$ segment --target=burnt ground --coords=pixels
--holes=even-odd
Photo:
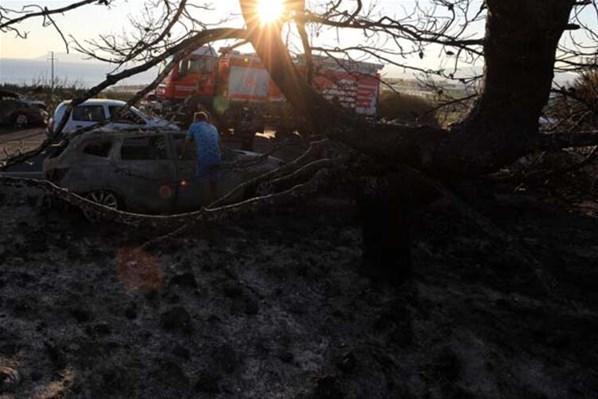
[[[177,238],[145,252],[131,250],[150,236],[148,232],[129,232],[119,226],[90,225],[74,213],[39,212],[36,193],[1,188],[0,199],[0,398],[485,398],[598,398],[598,219],[580,211],[538,201],[529,194],[509,195],[479,205],[481,211],[516,239],[516,245],[531,253],[555,284],[546,289],[533,266],[447,206],[435,206],[418,215],[413,246],[416,275],[413,284],[401,287],[371,281],[359,273],[361,236],[350,203],[314,202],[300,208],[260,215],[235,225],[218,227],[203,235]]]

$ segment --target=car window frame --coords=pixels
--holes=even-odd
[[[160,133],[156,134],[156,133],[147,134],[139,133],[140,134],[130,135],[124,136],[119,138],[118,143],[113,147],[114,155],[113,160],[120,162],[161,162],[166,161],[173,162],[175,158],[173,155],[172,145],[167,134]],[[134,160],[122,159],[122,148],[126,139],[146,137],[155,137],[157,136],[161,137],[165,140],[166,146],[166,158],[162,159],[158,159]]]
[[[85,104],[85,102],[83,103],[78,105],[72,108],[72,109],[69,116],[69,120],[75,123],[92,123],[96,124],[105,122],[107,119],[107,115],[105,107],[101,104]],[[75,110],[78,108],[83,108],[85,107],[96,107],[101,109],[103,114],[103,118],[104,118],[102,121],[86,120],[75,119]]]
[[[111,108],[117,108],[122,109],[126,105],[112,104],[106,104],[106,108],[105,111],[109,117],[110,121],[113,123],[131,125],[137,125],[139,126],[148,124],[148,120],[136,109],[134,107],[130,107],[127,112],[132,114],[141,121],[139,122],[127,122],[120,120],[112,120],[113,115]]]
[[[84,158],[90,157],[94,159],[109,160],[113,159],[114,152],[117,145],[117,141],[112,137],[93,137],[82,141],[78,146],[78,151],[80,156]],[[87,153],[84,153],[86,146],[96,141],[111,141],[112,145],[106,157],[96,155]]]

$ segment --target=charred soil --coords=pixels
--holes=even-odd
[[[114,226],[90,225],[76,215],[57,212],[41,213],[36,206],[36,193],[4,189],[0,192],[2,221],[0,228],[0,398],[502,398],[598,398],[598,219],[575,210],[537,200],[530,194],[498,196],[479,208],[538,262],[521,258],[447,206],[431,207],[417,217],[413,242],[414,282],[397,288],[361,275],[361,237],[351,202],[314,202],[302,208],[257,215],[249,220],[173,239],[145,251],[135,249],[149,237]],[[537,276],[549,276],[548,287]]]

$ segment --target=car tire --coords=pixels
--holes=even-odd
[[[30,121],[29,122],[29,117],[25,114],[21,113],[17,113],[19,114],[15,115],[13,124],[15,128],[20,129],[21,129],[28,126]]]
[[[113,209],[122,209],[122,203],[119,198],[116,194],[110,191],[104,190],[99,190],[86,193],[84,197],[92,201]],[[97,222],[100,218],[96,215],[87,211],[83,210],[83,214],[86,219],[91,222]]]

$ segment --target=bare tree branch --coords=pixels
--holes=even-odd
[[[95,4],[108,6],[113,0],[82,0],[59,8],[53,9],[37,7],[41,10],[37,12],[25,12],[26,5],[22,11],[16,11],[10,10],[10,11],[23,14],[21,17],[9,18],[1,12],[2,11],[6,14],[7,9],[0,6],[0,31],[4,31],[8,28],[21,23],[28,19],[42,17],[48,17],[55,14],[62,14],[91,4]]]

